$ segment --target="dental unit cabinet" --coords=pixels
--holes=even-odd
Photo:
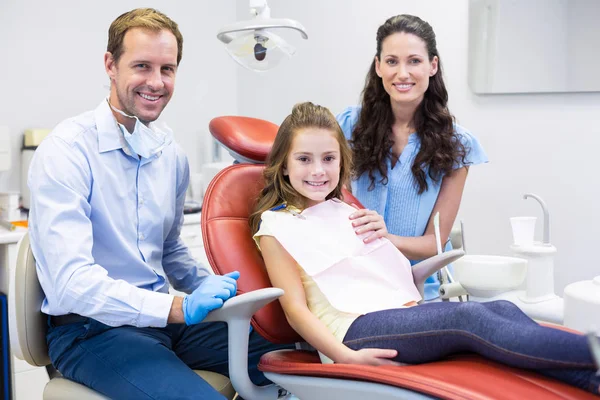
[[[564,299],[554,293],[554,260],[557,250],[550,242],[549,212],[545,202],[537,195],[529,193],[523,196],[524,199],[532,198],[536,200],[542,208],[544,217],[543,226],[543,242],[533,242],[534,225],[529,227],[529,240],[513,244],[509,247],[515,257],[487,256],[472,256],[468,255],[455,263],[455,268],[457,279],[468,292],[470,301],[485,302],[499,300],[505,300],[513,302],[524,312],[533,319],[562,325],[564,317]],[[523,237],[522,232],[515,231],[521,228],[514,224],[513,229],[513,237]],[[529,217],[521,217],[531,224],[535,224],[535,218]]]
[[[513,300],[523,311],[535,319],[561,324],[563,323],[564,307],[564,300],[554,293],[554,259],[557,249],[550,242],[550,217],[546,203],[537,195],[529,193],[523,196],[524,199],[532,198],[538,202],[542,209],[544,218],[543,223],[543,242],[534,242],[529,245],[512,245],[511,249],[516,256],[527,260],[527,269],[525,291],[506,295],[517,296]]]
[[[600,337],[600,274],[591,280],[586,280],[572,283],[566,286],[564,293],[564,325],[568,327],[584,333],[592,333]]]

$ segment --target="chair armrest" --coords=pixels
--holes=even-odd
[[[280,297],[284,294],[284,290],[277,288],[265,288],[235,296],[227,300],[220,309],[210,312],[206,318],[201,322],[215,322],[217,321],[228,322],[235,319],[246,319],[249,321],[254,313],[267,304]]]
[[[434,273],[449,264],[465,255],[463,250],[458,249],[448,251],[429,258],[418,263],[413,266],[413,280],[421,295],[423,295],[424,285],[425,280]]]
[[[277,399],[279,387],[273,384],[266,386],[257,386],[250,380],[248,372],[248,355],[250,320],[253,314],[262,307],[283,295],[284,291],[278,288],[265,288],[236,296],[226,301],[220,309],[210,312],[203,322],[211,322],[222,321],[228,323],[228,352],[229,374],[232,385],[242,398],[249,399]]]

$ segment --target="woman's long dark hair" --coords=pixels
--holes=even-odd
[[[465,163],[466,150],[453,129],[454,118],[447,107],[448,95],[443,79],[442,66],[437,49],[435,35],[431,26],[426,22],[415,16],[409,15],[398,15],[387,20],[377,31],[377,48],[376,57],[380,61],[383,40],[392,34],[402,32],[412,34],[422,39],[426,45],[429,61],[438,56],[438,72],[429,79],[429,86],[420,105],[415,112],[412,123],[422,143],[411,169],[420,194],[427,190],[426,171],[435,182],[452,171],[456,162]],[[375,187],[375,171],[379,172],[382,178],[380,182],[384,184],[388,183],[387,168],[387,160],[391,156],[391,149],[394,143],[392,136],[392,127],[395,121],[389,95],[385,90],[381,80],[376,73],[376,63],[374,58],[367,75],[362,95],[362,107],[358,121],[352,133],[352,142],[355,178],[367,173],[371,181],[369,191]]]

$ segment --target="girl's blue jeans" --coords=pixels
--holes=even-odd
[[[47,337],[50,360],[63,376],[93,389],[112,399],[223,399],[225,398],[195,373],[193,369],[209,370],[228,376],[228,351],[227,324],[219,322],[203,323],[191,326],[180,324],[170,324],[163,328],[140,328],[129,326],[113,328],[92,319],[86,321],[55,327],[50,322]],[[269,342],[253,330],[249,338],[249,358],[248,362],[250,378],[257,386],[270,383],[256,367],[263,353],[284,348],[294,348],[293,345],[276,345]]]
[[[457,353],[472,352],[510,366],[534,370],[542,374],[565,382],[599,395],[600,377],[596,376],[595,365],[585,336],[541,326],[527,316],[513,303],[506,301],[484,302],[448,302],[430,303],[408,308],[379,311],[361,316],[354,321],[344,339],[346,345],[355,350],[363,348],[384,348],[398,350],[396,361],[409,364],[416,364],[435,361]]]

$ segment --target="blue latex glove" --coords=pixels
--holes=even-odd
[[[191,294],[184,297],[182,308],[186,324],[191,325],[199,323],[206,318],[209,312],[221,307],[226,300],[234,296],[237,291],[237,280],[241,274],[237,271],[235,271],[221,276],[217,275],[211,275],[206,277],[198,287]]]

